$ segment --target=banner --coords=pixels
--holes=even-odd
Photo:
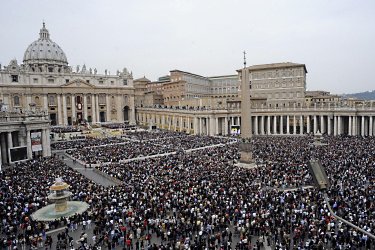
[[[42,147],[41,132],[32,132],[31,135],[31,140],[32,150],[33,152],[38,151],[42,151]]]

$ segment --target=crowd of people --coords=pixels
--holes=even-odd
[[[51,143],[51,149],[54,150],[63,150],[80,148],[89,147],[93,147],[106,145],[124,143],[127,141],[123,139],[116,137],[99,138],[91,137],[86,137],[88,138],[75,140],[59,141]]]
[[[82,129],[78,126],[52,126],[51,128],[51,132],[58,133],[67,133],[78,132],[82,132]]]
[[[116,162],[139,157],[162,154],[198,148],[220,144],[224,144],[229,142],[228,138],[222,138],[205,136],[189,135],[183,133],[173,132],[157,132],[151,133],[144,131],[128,133],[127,136],[121,138],[113,137],[110,139],[92,139],[58,142],[52,144],[52,149],[69,149],[65,152],[71,156],[87,164],[96,164]]]
[[[29,161],[1,173],[0,213],[4,238],[3,248],[26,241],[27,246],[32,246],[35,236],[42,235],[42,243],[46,244],[45,231],[65,224],[74,229],[78,223],[83,236],[79,243],[82,248],[95,249],[99,246],[114,249],[260,249],[264,246],[271,246],[276,249],[327,249],[375,249],[375,242],[366,235],[333,218],[324,200],[323,193],[315,188],[304,188],[313,184],[307,165],[310,159],[320,159],[331,182],[327,191],[331,205],[335,213],[370,233],[374,233],[375,219],[375,137],[326,137],[324,146],[312,147],[313,137],[259,137],[252,140],[253,153],[257,166],[250,168],[237,167],[234,163],[239,159],[238,144],[223,144],[191,152],[179,151],[175,154],[118,164],[117,159],[111,164],[103,165],[97,169],[122,181],[121,185],[105,188],[94,183],[66,166],[56,157]],[[64,218],[59,221],[45,224],[34,221],[30,216],[33,211],[47,204],[48,189],[58,175],[71,185],[72,199],[85,201],[90,204],[90,211],[71,219]],[[93,240],[85,240],[83,224],[87,225],[88,220],[93,221]],[[93,147],[92,159],[101,147]],[[177,139],[168,141],[172,144],[179,143]],[[127,153],[113,151],[111,155]],[[65,238],[70,239],[68,230]]]
[[[136,126],[135,125],[131,125],[123,123],[105,123],[107,124],[102,124],[101,127],[102,127],[110,129],[128,129],[128,130],[132,129],[136,129]]]

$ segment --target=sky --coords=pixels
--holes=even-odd
[[[335,94],[350,93],[375,90],[373,73],[375,64],[375,1],[371,0],[273,0],[127,0],[101,0],[66,0],[62,1],[42,0],[25,1],[17,0],[7,1],[3,0],[0,9],[0,63],[4,66],[14,59],[21,63],[27,46],[38,39],[43,20],[50,33],[50,38],[64,50],[70,66],[74,69],[85,64],[87,68],[97,68],[100,74],[106,69],[113,74],[125,67],[132,72],[135,79],[144,76],[153,81],[159,77],[169,74],[170,70],[177,69],[205,76],[212,76],[236,74],[236,70],[243,66],[243,51],[247,52],[247,65],[289,62],[306,64],[307,70],[307,90],[325,90]]]

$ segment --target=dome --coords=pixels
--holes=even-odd
[[[64,52],[60,47],[60,46],[51,40],[48,31],[45,27],[45,23],[43,23],[43,27],[40,31],[39,35],[40,35],[39,39],[30,44],[26,50],[24,54],[23,60],[24,64],[32,65],[37,64],[47,64],[52,65],[67,66],[68,62],[66,56]]]

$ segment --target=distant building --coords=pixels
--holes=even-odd
[[[242,121],[241,116],[241,101],[239,97],[241,93],[239,82],[241,78],[241,70],[237,71],[238,75],[215,77],[205,77],[178,70],[172,70],[169,78],[165,77],[157,82],[157,88],[163,95],[164,104],[137,106],[136,119],[138,124],[148,126],[152,124],[159,128],[196,134],[217,135],[239,134],[242,122],[251,122],[253,135],[302,135],[306,133],[314,133],[318,131],[331,135],[355,135],[370,136],[375,135],[374,117],[375,113],[375,104],[371,101],[357,101],[349,99],[343,99],[337,95],[333,95],[325,91],[306,91],[306,65],[288,62],[249,66],[245,69],[249,71],[249,78],[251,105],[251,117],[249,121]],[[155,83],[151,82],[147,86],[151,86]]]
[[[287,62],[285,63],[278,63],[259,65],[255,65],[248,67],[250,80],[250,87],[251,97],[265,100],[262,104],[260,101],[259,105],[255,104],[256,107],[280,108],[293,107],[302,107],[305,103],[306,81],[306,75],[307,71],[305,65],[295,63]]]

